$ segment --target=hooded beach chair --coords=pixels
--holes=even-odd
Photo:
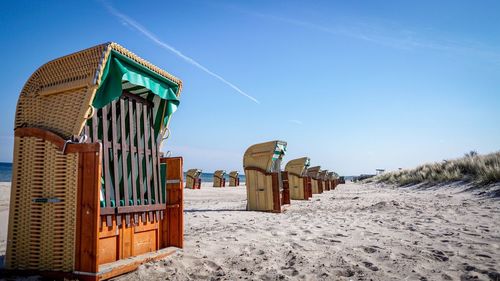
[[[311,179],[311,184],[312,194],[319,194],[323,193],[323,189],[322,182],[323,181],[319,180],[319,174],[321,167],[319,166],[314,166],[316,167],[311,167],[307,169],[307,174]]]
[[[247,210],[265,211],[274,212],[281,212],[287,196],[283,193],[290,192],[284,188],[281,169],[281,162],[286,150],[286,142],[277,140],[253,145],[248,148],[244,154],[243,163],[246,178],[247,198]]]
[[[331,190],[334,190],[336,187],[337,186],[335,174],[334,172],[329,172],[328,175],[328,181],[330,182],[330,186]]]
[[[5,268],[12,270],[26,270],[61,277],[103,280],[136,269],[141,263],[165,257],[183,246],[183,180],[182,157],[164,158],[159,150],[166,133],[171,116],[177,108],[182,85],[180,80],[115,43],[105,43],[46,63],[33,73],[25,85],[19,97],[15,119],[15,132],[12,187]]]
[[[231,171],[229,174],[229,186],[239,186],[240,182],[239,177],[239,172],[237,171]]]
[[[198,169],[191,169],[186,172],[186,184],[185,188],[194,189],[200,189],[201,187],[201,180],[200,176],[202,172],[202,170]]]
[[[225,170],[218,170],[214,172],[213,181],[213,187],[225,187],[225,181],[226,181],[225,177],[226,173]]]
[[[285,167],[285,170],[288,174],[288,180],[290,192],[290,198],[294,200],[307,200],[312,197],[311,181],[307,173],[307,169],[310,164],[310,159],[307,157],[303,157],[301,158],[295,159],[288,162]]]
[[[319,180],[322,181],[323,189],[325,191],[329,191],[331,190],[330,185],[330,183],[328,179],[328,170],[321,170],[319,174]]]
[[[345,184],[345,177],[342,176],[338,178],[338,183],[341,184]]]

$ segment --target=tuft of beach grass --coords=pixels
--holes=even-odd
[[[500,152],[493,153],[485,155],[479,155],[476,151],[471,151],[460,158],[451,160],[445,160],[441,162],[425,164],[412,169],[403,170],[385,173],[364,181],[368,183],[381,183],[392,184],[401,186],[425,183],[432,184],[444,183],[461,181],[473,183],[477,185],[483,186],[500,182]]]

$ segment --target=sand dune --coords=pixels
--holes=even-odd
[[[214,188],[204,184],[201,190],[185,190],[185,248],[177,254],[159,262],[143,265],[138,271],[116,278],[116,280],[309,280],[470,280],[500,280],[500,200],[482,198],[466,192],[459,192],[454,188],[442,188],[435,190],[398,189],[351,184],[341,185],[337,190],[314,196],[311,201],[293,201],[284,213],[278,214],[245,211],[246,199],[244,187]]]

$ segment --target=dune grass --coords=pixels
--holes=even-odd
[[[500,182],[500,152],[493,153],[485,155],[478,155],[477,152],[472,151],[461,158],[450,160],[445,160],[441,162],[422,165],[417,168],[392,172],[388,172],[366,180],[366,182],[372,182],[393,184],[401,186],[425,183],[432,184],[461,181],[473,183],[482,186]]]

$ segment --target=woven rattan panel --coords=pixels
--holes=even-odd
[[[78,175],[78,154],[70,154],[64,155],[51,143],[35,137],[15,137],[15,144],[12,191],[9,220],[8,244],[6,260],[8,269],[29,269],[59,271],[73,271],[74,260],[76,221],[76,211]],[[47,203],[34,203],[34,199],[49,198],[57,202]]]
[[[84,120],[85,114],[89,109],[92,96],[91,92],[95,90],[93,86],[104,54],[105,44],[51,61],[39,68],[29,79],[22,90],[17,106],[15,127],[29,126],[48,129],[64,137],[78,135]]]

